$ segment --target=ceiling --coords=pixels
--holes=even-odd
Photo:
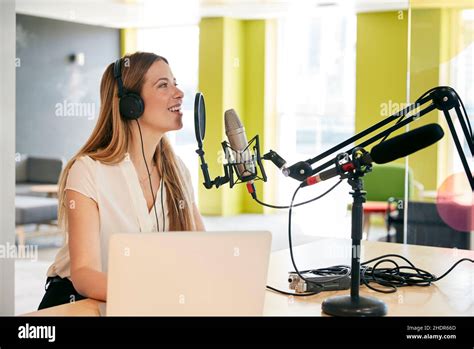
[[[197,24],[202,17],[210,17],[225,16],[243,19],[272,18],[285,16],[291,13],[295,15],[321,12],[329,9],[360,12],[407,9],[409,0],[282,0],[16,0],[16,12],[23,14],[68,21],[116,28],[173,26],[187,24]]]

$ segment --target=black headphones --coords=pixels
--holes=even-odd
[[[123,87],[123,83],[121,75],[121,59],[118,59],[114,64],[114,77],[117,81],[118,86],[119,108],[120,113],[123,118],[127,120],[134,120],[139,118],[143,114],[144,110],[144,103],[142,99],[139,94],[129,91],[128,91]]]
[[[117,81],[119,102],[119,111],[122,117],[126,120],[136,120],[140,133],[140,137],[143,157],[148,175],[150,176],[150,172],[145,157],[143,147],[143,141],[140,126],[138,119],[144,112],[144,103],[139,94],[128,91],[123,87],[123,82],[121,76],[121,58],[115,61],[113,69],[114,69],[114,77]],[[162,232],[164,232],[165,226],[165,219],[163,199],[163,189],[164,179],[161,177],[161,201],[163,222],[162,223]],[[149,179],[150,188],[152,196],[157,227],[158,232],[159,230],[159,226],[155,202],[156,202],[150,177]]]

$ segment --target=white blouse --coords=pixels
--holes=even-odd
[[[108,242],[111,234],[118,233],[158,232],[154,209],[153,207],[149,213],[146,201],[142,191],[137,173],[128,153],[127,152],[123,161],[114,165],[108,165],[94,160],[88,156],[79,157],[70,168],[65,188],[76,191],[92,199],[97,203],[100,221],[99,235],[100,235],[102,271],[107,273],[108,249]],[[59,251],[53,263],[47,271],[47,276],[70,277],[70,261],[68,240],[66,232],[66,241],[64,245]],[[184,192],[187,197],[182,200],[192,207],[194,201],[194,193],[189,171],[181,159],[177,156],[177,164],[181,172],[185,187]],[[156,191],[155,200],[160,232],[162,229],[161,181]],[[163,187],[163,205],[165,216],[165,231],[169,230],[168,209],[166,201],[166,191]]]

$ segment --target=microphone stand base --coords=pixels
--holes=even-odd
[[[384,316],[387,312],[387,307],[385,303],[373,297],[364,297],[360,296],[356,298],[349,295],[345,295],[343,296],[336,296],[326,299],[322,304],[322,309],[324,313],[334,316],[358,316],[362,317],[375,316]]]

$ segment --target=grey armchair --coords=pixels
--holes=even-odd
[[[26,156],[16,163],[16,184],[15,211],[16,230],[19,245],[25,245],[25,225],[30,224],[36,224],[36,232],[38,233],[40,229],[40,224],[50,224],[57,219],[57,214],[58,202],[57,198],[46,197],[45,193],[36,192],[31,190],[32,186],[48,184],[57,184],[60,176],[63,164],[62,159],[56,158],[26,157]]]
[[[63,164],[63,160],[60,158],[48,158],[24,156],[20,160],[16,162],[16,195],[41,196],[45,196],[40,193],[35,193],[30,190],[31,186],[42,184],[57,184],[60,176]]]

